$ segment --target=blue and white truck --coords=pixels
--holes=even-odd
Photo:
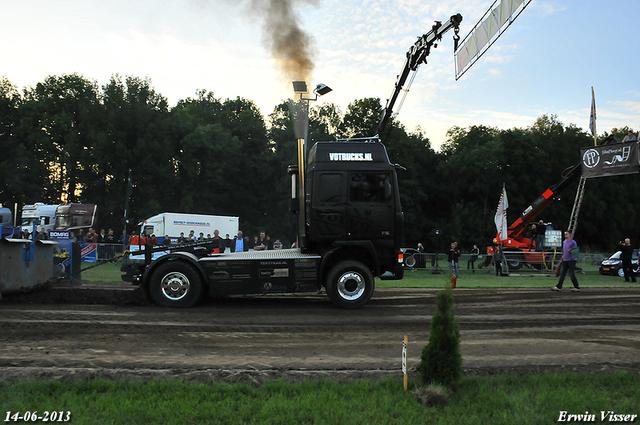
[[[33,204],[24,205],[22,209],[21,218],[21,232],[28,231],[31,235],[34,231],[34,226],[37,233],[43,227],[48,234],[49,231],[54,229],[56,208],[57,209],[59,205],[48,205],[42,202],[38,202]]]
[[[205,236],[214,234],[214,230],[219,230],[220,237],[224,238],[227,233],[232,238],[237,234],[239,229],[239,218],[231,216],[209,215],[165,212],[153,216],[139,223],[141,233],[148,237],[153,234],[160,240],[168,235],[174,244],[182,232],[187,237],[192,229],[197,237],[201,232]]]

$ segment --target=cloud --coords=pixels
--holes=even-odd
[[[538,12],[542,16],[548,16],[565,11],[568,7],[566,5],[555,2],[533,2],[533,9]]]

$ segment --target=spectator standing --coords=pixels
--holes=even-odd
[[[538,224],[536,228],[536,238],[535,247],[536,251],[540,251],[542,252],[544,248],[544,241],[545,237],[546,229],[547,226],[545,225],[543,220],[541,219]]]
[[[450,271],[454,272],[457,279],[459,276],[459,258],[461,254],[460,250],[457,242],[453,242],[450,249],[448,253],[448,257],[449,267]]]
[[[172,243],[170,237],[167,235],[165,235],[163,239],[162,244],[164,246],[170,246]]]
[[[553,291],[561,291],[565,277],[568,273],[573,284],[572,291],[579,292],[580,290],[578,281],[575,275],[575,269],[577,261],[577,256],[574,256],[573,250],[577,248],[577,244],[575,240],[573,240],[571,232],[565,230],[564,234],[565,238],[563,242],[563,253],[559,280],[557,285],[551,288]]]
[[[266,236],[266,233],[263,229],[260,233],[260,234],[259,238],[255,238],[257,239],[257,245],[253,247],[256,250],[268,250],[273,249],[269,237]]]
[[[186,243],[190,241],[191,240],[186,237],[185,238],[184,232],[181,232],[179,237],[177,241],[178,244],[182,244]]]
[[[108,228],[108,233],[103,237],[103,241],[106,243],[112,244],[116,242],[114,232],[112,228],[110,228],[109,230]]]
[[[158,245],[158,241],[155,235],[156,234],[152,234],[148,239],[147,241],[147,245],[154,247]]]
[[[119,238],[118,242],[123,245],[127,244],[127,243],[129,239],[129,235],[127,235],[126,230],[127,229],[123,230],[121,235]]]
[[[623,272],[624,272],[625,282],[636,282],[635,274],[633,270],[632,261],[634,249],[629,238],[624,239],[626,240],[620,242],[621,257]]]
[[[248,251],[249,249],[249,243],[248,239],[244,238],[243,235],[242,231],[238,231],[238,233],[234,238],[231,244],[231,252],[239,252]]]
[[[41,228],[39,232],[35,235],[34,240],[47,240],[48,238],[46,232],[46,231],[43,226],[43,228]]]
[[[220,237],[218,228],[214,230],[214,235],[212,239],[213,243],[214,253],[216,249],[217,249],[219,253],[224,253],[225,249],[225,245],[224,240]]]
[[[492,260],[493,264],[494,262],[495,268],[496,276],[503,276],[503,267],[504,255],[500,246],[499,245],[494,248],[494,252]]]
[[[115,249],[114,245],[116,241],[115,240],[115,236],[112,228],[111,228],[107,230],[109,231],[108,232],[103,238],[103,243],[105,243],[106,244],[105,251],[108,257],[109,258],[113,258],[115,254]]]
[[[470,266],[472,271],[474,274],[475,272],[475,262],[478,258],[479,254],[479,248],[474,244],[469,256],[467,267],[468,271]]]
[[[530,239],[529,250],[533,250],[533,248],[537,235],[537,227],[535,223],[533,224],[532,224],[530,228],[530,232],[529,239]]]
[[[85,239],[86,243],[91,244],[96,243],[96,236],[95,232],[93,228],[89,228],[89,229],[85,237]]]

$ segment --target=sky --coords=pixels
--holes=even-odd
[[[269,29],[282,28],[282,22],[269,26],[269,16],[265,8],[270,0],[7,0],[0,0],[0,73],[21,90],[35,85],[50,75],[78,73],[102,86],[114,75],[150,78],[156,91],[167,98],[171,106],[203,89],[222,99],[241,97],[254,101],[266,118],[280,102],[292,97],[292,75],[284,71],[274,56]],[[595,92],[598,135],[626,125],[640,131],[640,0],[533,0],[481,59],[457,82],[454,77],[453,31],[449,31],[419,70],[397,118],[410,132],[419,127],[437,150],[446,140],[449,128],[482,125],[501,129],[530,127],[539,116],[555,114],[564,125],[573,124],[588,131],[592,86]],[[317,101],[335,103],[344,114],[353,100],[379,96],[383,104],[391,94],[407,53],[418,37],[429,31],[435,21],[445,21],[458,12],[464,17],[459,34],[464,37],[492,5],[492,0],[291,0],[292,21],[309,41],[310,87],[323,82],[334,90]]]

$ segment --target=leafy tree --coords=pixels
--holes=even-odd
[[[382,107],[379,98],[364,98],[353,102],[348,105],[347,111],[338,130],[341,137],[349,138],[362,137],[371,137],[377,134],[377,127],[381,117],[382,111]]]
[[[100,110],[97,85],[78,74],[67,74],[60,76],[50,76],[34,87],[24,91],[24,104],[21,108],[20,131],[21,140],[28,151],[33,152],[34,156],[29,162],[34,168],[36,179],[42,183],[41,199],[50,202],[77,202],[84,199],[82,192],[88,186],[85,178],[88,165],[85,160],[95,141],[97,131],[95,124],[99,122]]]
[[[16,130],[19,120],[19,110],[22,100],[17,88],[5,77],[1,77],[0,83],[0,202],[8,205],[14,203],[22,203],[25,199],[38,193],[40,187],[35,179],[29,179],[29,167],[27,163],[27,151],[16,134]]]
[[[167,100],[153,89],[150,80],[129,76],[124,79],[116,73],[102,89],[102,95],[106,130],[98,156],[93,157],[95,185],[85,192],[99,205],[101,227],[117,227],[121,225],[126,193],[128,170],[132,169],[133,189],[130,204],[130,216],[134,221],[149,217],[175,205],[176,184],[173,142],[168,137],[169,133],[165,131],[168,112]]]

